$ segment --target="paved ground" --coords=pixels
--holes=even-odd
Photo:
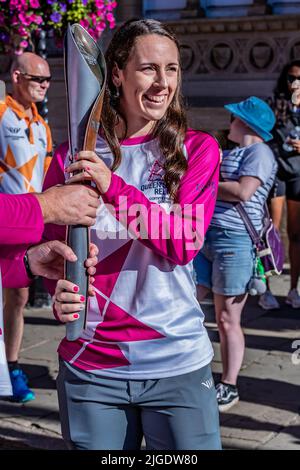
[[[284,304],[284,297],[288,290],[288,275],[286,274],[272,281],[273,291],[277,294],[282,307],[279,311],[265,312],[256,305],[256,298],[251,298],[247,305],[243,321],[243,325],[246,338],[246,353],[239,381],[241,400],[236,406],[221,415],[223,448],[236,449],[300,449],[300,310],[293,310]],[[55,379],[58,369],[56,351],[57,345],[64,332],[64,327],[57,324],[49,310],[27,309],[26,314],[25,333],[20,361],[29,375],[32,386],[36,393],[36,400],[25,405],[14,404],[4,400],[0,400],[0,450],[9,449],[65,449],[64,443],[61,438],[57,400],[55,388]],[[215,379],[219,378],[221,367],[218,336],[212,306],[203,304],[206,315],[206,324],[215,349],[213,368]],[[291,346],[298,339],[298,364],[292,363],[292,355],[296,350]]]

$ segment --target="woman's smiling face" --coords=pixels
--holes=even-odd
[[[155,122],[161,119],[165,114],[173,98],[178,86],[179,78],[179,63],[178,50],[176,44],[169,38],[161,35],[153,34],[137,37],[127,63],[123,70],[115,66],[113,72],[113,83],[121,90],[120,105],[121,110],[129,125],[145,127],[148,123],[152,125]]]

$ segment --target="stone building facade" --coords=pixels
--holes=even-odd
[[[180,41],[183,72],[183,90],[188,108],[189,121],[192,126],[213,131],[226,129],[228,125],[228,115],[223,109],[223,103],[239,100],[253,94],[264,98],[270,95],[282,66],[291,59],[300,57],[300,0],[171,0],[122,0],[117,8],[117,18],[119,22],[135,17],[154,17],[167,22],[176,33]],[[49,122],[51,126],[55,143],[59,143],[66,139],[66,110],[63,65],[62,58],[49,56],[49,60],[53,79],[48,95]],[[0,78],[8,82],[7,58],[0,58]],[[107,32],[102,41],[103,47],[108,43],[111,33]]]

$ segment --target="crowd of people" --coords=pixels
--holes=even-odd
[[[231,150],[221,149],[216,139],[206,132],[188,128],[181,93],[181,74],[179,45],[175,35],[165,26],[156,20],[130,20],[122,25],[113,36],[105,55],[108,75],[100,126],[95,151],[81,151],[71,160],[67,143],[60,144],[53,156],[50,129],[37,111],[35,103],[43,100],[52,78],[46,60],[27,52],[14,61],[11,71],[12,92],[0,106],[0,211],[1,245],[17,245],[0,251],[4,296],[4,324],[6,352],[15,401],[24,402],[35,399],[28,380],[17,362],[23,333],[23,310],[27,297],[26,287],[35,274],[42,275],[53,298],[55,317],[63,323],[76,321],[87,298],[76,285],[63,278],[63,260],[75,260],[74,253],[64,244],[67,225],[84,224],[90,227],[92,245],[86,267],[90,276],[89,299],[86,328],[75,342],[63,339],[59,346],[59,370],[57,385],[63,438],[70,449],[139,449],[144,435],[147,449],[221,449],[219,411],[226,411],[239,400],[237,381],[245,348],[241,319],[257,257],[253,243],[237,207],[242,204],[257,231],[262,229],[264,206],[267,201],[275,225],[279,228],[286,200],[292,285],[286,302],[294,308],[300,308],[300,298],[297,287],[300,270],[299,246],[300,240],[299,212],[300,208],[300,61],[291,62],[282,71],[272,99],[266,100],[253,96],[224,106],[231,116],[228,139],[237,146]],[[223,370],[221,380],[215,387],[211,369],[213,349],[205,327],[201,301],[212,290],[220,341]],[[258,302],[263,309],[279,308],[277,301],[268,288]],[[12,274],[17,263],[22,264],[23,273],[16,280]],[[16,242],[11,241],[9,233],[15,227]],[[26,226],[34,235],[25,237]],[[93,181],[94,188],[80,184]],[[26,250],[25,244],[36,245]]]

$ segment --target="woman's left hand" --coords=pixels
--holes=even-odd
[[[69,179],[67,180],[67,184],[75,183],[87,181],[94,181],[98,189],[101,194],[105,193],[108,189],[110,185],[112,173],[102,160],[98,157],[96,153],[92,151],[80,151],[75,158],[76,161],[70,165],[65,170],[66,173],[72,173],[80,170],[80,173],[74,175]]]

